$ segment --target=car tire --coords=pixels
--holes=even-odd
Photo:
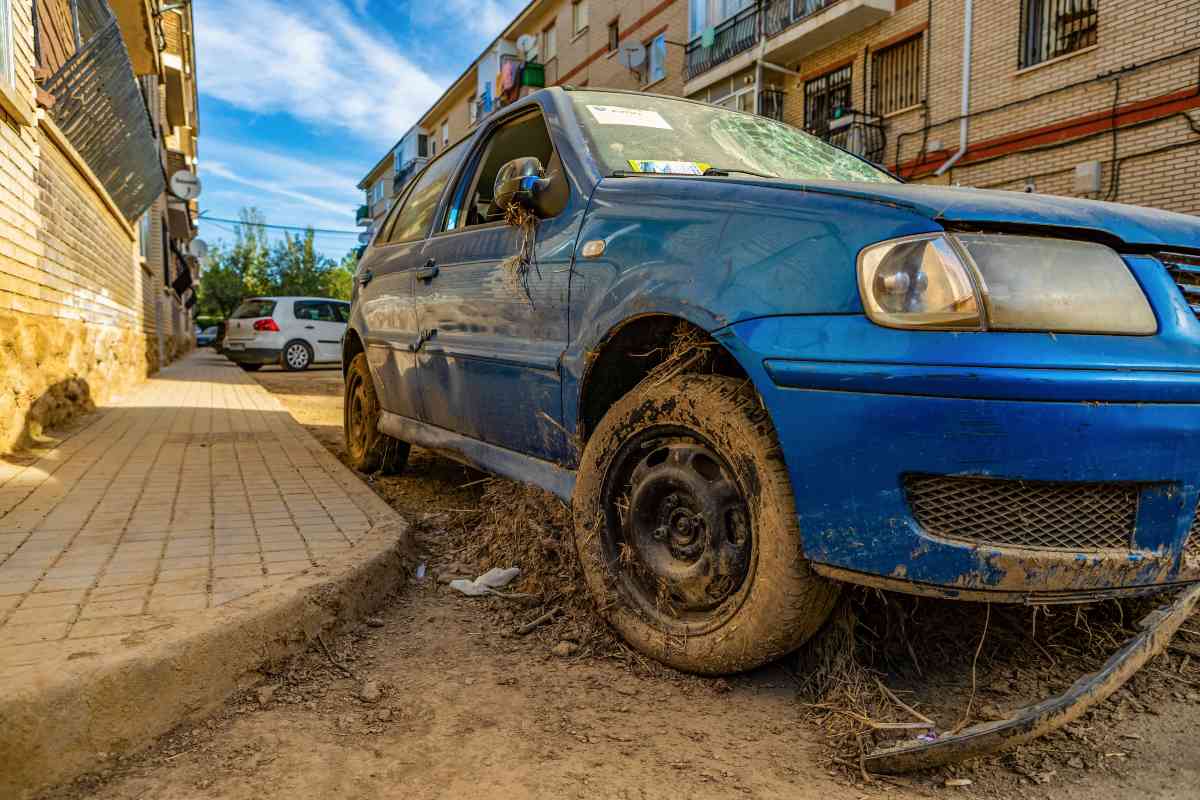
[[[254,372],[259,370],[265,365],[261,364],[241,363],[239,365],[242,370],[249,372]]]
[[[840,587],[814,573],[804,556],[791,485],[773,426],[754,389],[747,381],[723,376],[689,374],[660,382],[644,381],[610,408],[585,446],[573,496],[575,542],[586,583],[601,614],[636,650],[678,669],[703,674],[725,674],[750,669],[791,652],[816,633],[833,609]]]
[[[291,340],[283,347],[280,357],[280,364],[287,371],[301,371],[306,369],[312,364],[314,356],[311,346],[303,340]]]
[[[411,446],[379,431],[378,422],[382,410],[375,392],[365,354],[359,353],[352,360],[346,374],[344,386],[344,433],[348,460],[352,468],[365,473],[395,474],[402,471],[407,461]]]

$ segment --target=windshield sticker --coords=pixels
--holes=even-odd
[[[712,166],[706,163],[689,161],[643,160],[629,159],[628,162],[633,172],[644,173],[688,175],[702,175]]]
[[[671,126],[657,111],[614,106],[590,105],[586,105],[596,122],[602,125],[616,125],[653,128],[672,130]]]

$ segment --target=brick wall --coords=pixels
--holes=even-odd
[[[48,124],[23,125],[0,110],[0,454],[39,436],[43,428],[56,424],[144,378],[158,363],[151,341],[153,310],[147,318],[150,276],[138,265],[135,232],[105,203],[101,189],[50,131]],[[31,98],[34,92],[31,4],[13,3],[18,87]]]

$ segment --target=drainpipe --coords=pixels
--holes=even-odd
[[[953,155],[935,171],[935,175],[940,176],[944,174],[949,170],[962,158],[966,151],[968,143],[968,127],[969,121],[971,65],[973,18],[973,0],[965,0],[964,23],[964,39],[962,77],[962,101],[960,123],[960,145],[958,151]]]

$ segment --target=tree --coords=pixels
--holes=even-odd
[[[322,275],[321,284],[321,295],[327,297],[343,300],[350,301],[353,285],[354,275],[357,269],[358,258],[356,251],[350,251],[342,260],[340,264],[333,265]]]
[[[245,297],[268,293],[271,287],[268,277],[268,250],[264,216],[256,209],[247,207],[240,212],[241,223],[234,227],[235,240],[231,248],[220,243],[212,249],[202,272],[198,295],[199,315],[228,318]]]
[[[316,252],[314,242],[314,231],[309,227],[302,236],[284,235],[284,240],[271,249],[269,273],[277,293],[284,295],[309,296],[319,295],[322,290],[322,280],[324,273],[334,267],[334,262]]]

